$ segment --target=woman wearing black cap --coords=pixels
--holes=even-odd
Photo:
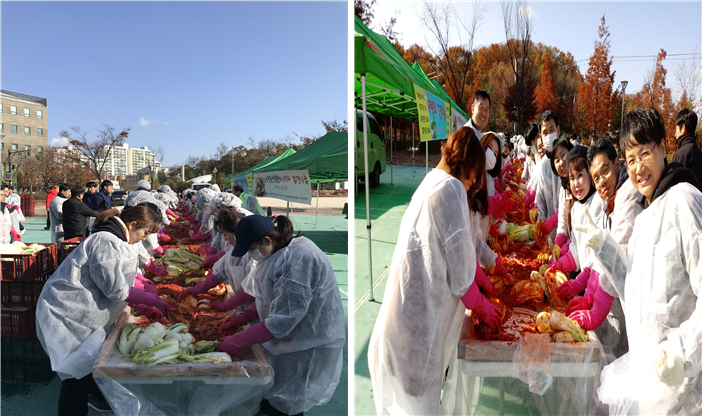
[[[326,255],[310,240],[294,233],[292,224],[286,216],[277,216],[275,227],[269,218],[257,214],[240,219],[235,229],[236,245],[231,254],[237,258],[247,254],[258,263],[248,277],[254,284],[255,302],[243,313],[229,318],[220,329],[221,335],[234,334],[239,326],[260,319],[259,323],[249,326],[246,330],[225,338],[218,351],[226,352],[233,356],[246,346],[261,344],[274,370],[274,385],[266,394],[260,410],[267,415],[301,414],[314,406],[327,403],[339,382],[343,359],[343,347],[345,343],[345,320],[339,289],[330,263]]]

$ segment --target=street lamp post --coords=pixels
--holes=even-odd
[[[620,130],[620,132],[619,136],[621,140],[621,133],[623,124],[624,110],[624,106],[625,90],[628,84],[628,81],[624,80],[625,81],[621,81],[622,91],[622,111],[620,127],[619,132]]]
[[[24,153],[26,152],[28,156],[31,156],[31,150],[23,150],[21,151],[17,150],[13,151],[10,149],[8,149],[8,168],[10,176],[10,183],[11,185],[13,181],[12,172],[12,165],[11,160],[13,155],[19,153]]]

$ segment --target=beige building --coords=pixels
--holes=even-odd
[[[20,151],[29,149],[34,154],[48,148],[48,126],[47,99],[0,89],[0,133],[3,137],[2,142],[2,151],[11,149]]]
[[[138,170],[147,167],[151,167],[155,172],[156,170],[155,154],[148,150],[148,147],[145,146],[140,148],[133,148],[129,149],[128,164],[130,169],[129,174],[136,175]]]

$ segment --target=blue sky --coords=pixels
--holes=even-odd
[[[668,57],[663,63],[667,70],[667,86],[675,90],[674,68],[682,62],[694,63],[698,68],[702,66],[702,5],[701,1],[675,2],[581,2],[560,1],[556,2],[529,2],[534,18],[534,31],[533,40],[571,53],[578,62],[582,74],[586,73],[589,57],[594,53],[594,43],[598,38],[597,32],[601,16],[605,15],[610,34],[612,56],[628,56],[657,55],[662,47],[668,54],[697,53],[696,60],[676,60],[693,56]],[[370,27],[377,29],[380,24],[386,22],[399,10],[397,31],[401,33],[400,40],[405,47],[417,43],[425,47],[434,43],[434,39],[417,17],[423,7],[421,2],[401,2],[385,0],[379,0],[374,9],[374,21]],[[635,93],[641,89],[647,71],[655,65],[655,58],[629,58],[629,62],[614,60],[612,68],[615,72],[615,85],[619,86],[621,80],[629,81],[626,93]],[[474,44],[475,48],[505,41],[500,4],[496,1],[489,1],[483,22],[478,31]],[[453,5],[464,20],[472,14],[472,4],[465,2],[457,2]],[[453,44],[460,44],[457,33],[452,33]]]
[[[77,125],[95,135],[104,122],[118,129],[130,127],[129,147],[162,146],[165,152],[164,167],[182,163],[190,155],[211,155],[222,140],[229,146],[247,145],[249,135],[258,140],[324,133],[321,120],[347,120],[348,54],[347,50],[348,8],[346,2],[71,2],[1,2],[2,27],[2,89],[48,98],[49,141],[59,137],[59,131]]]

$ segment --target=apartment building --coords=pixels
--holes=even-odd
[[[1,146],[1,150],[29,150],[33,153],[43,152],[48,146],[48,126],[47,99],[40,97],[10,91],[2,89],[0,93],[0,133],[3,137]]]

